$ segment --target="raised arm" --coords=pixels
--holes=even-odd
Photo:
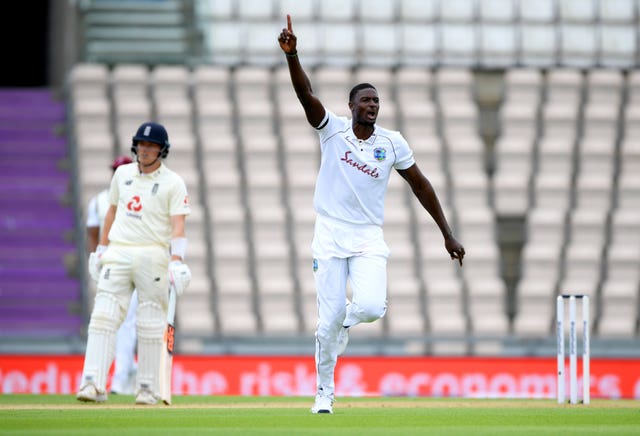
[[[291,78],[292,84],[298,98],[302,105],[309,123],[314,127],[318,127],[325,115],[325,110],[321,102],[313,93],[310,81],[300,63],[297,53],[297,38],[292,30],[291,17],[287,14],[287,27],[282,29],[278,39],[279,45],[285,54]]]
[[[455,239],[447,221],[438,198],[430,182],[424,175],[416,164],[405,170],[398,170],[398,173],[410,184],[413,193],[437,224],[443,236],[445,243],[445,247],[452,259],[457,259],[461,266],[465,253],[464,247]]]

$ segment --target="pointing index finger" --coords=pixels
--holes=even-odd
[[[292,28],[291,17],[288,13],[287,16],[287,28],[289,32],[292,32]]]

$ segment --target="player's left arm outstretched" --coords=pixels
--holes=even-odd
[[[297,96],[303,107],[307,119],[310,125],[315,128],[319,125],[325,116],[325,110],[323,105],[314,93],[309,79],[301,65],[297,53],[297,38],[292,29],[291,15],[287,15],[287,27],[283,28],[278,38],[279,44],[286,56],[292,84]]]
[[[445,247],[452,259],[457,259],[462,267],[465,250],[461,243],[454,237],[445,216],[438,198],[433,187],[425,175],[422,173],[417,164],[414,164],[406,170],[397,170],[400,175],[408,182],[415,196],[429,213],[436,223],[441,231],[445,242]]]

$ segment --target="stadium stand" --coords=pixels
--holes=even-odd
[[[75,216],[71,203],[71,177],[65,168],[67,147],[67,141],[63,134],[66,107],[48,90],[22,88],[18,90],[0,89],[0,167],[3,182],[0,186],[0,205],[2,212],[0,231],[0,311],[3,321],[0,336],[5,344],[15,338],[18,343],[31,339],[47,339],[54,343],[58,337],[69,340],[83,328],[84,320],[82,309],[78,303],[81,299],[81,282],[72,272],[71,265],[76,261],[73,234]]]
[[[637,37],[640,8],[639,1],[520,0],[264,1],[194,1],[194,22],[203,39],[201,56],[195,62],[165,57],[163,61],[122,57],[108,67],[104,58],[90,57],[71,71],[74,131],[86,199],[97,186],[96,153],[110,155],[127,148],[132,125],[149,116],[165,121],[176,140],[169,163],[186,176],[197,210],[186,231],[200,241],[193,244],[194,275],[201,277],[179,316],[183,334],[201,337],[307,337],[315,328],[315,299],[309,246],[313,229],[312,197],[318,160],[317,140],[294,95],[275,36],[291,12],[304,64],[321,101],[340,115],[347,115],[347,92],[359,80],[376,84],[383,100],[379,124],[402,131],[444,203],[445,210],[468,252],[463,269],[454,266],[442,248],[440,233],[398,177],[391,177],[384,231],[393,255],[389,262],[389,311],[383,322],[355,331],[352,340],[419,337],[428,342],[426,350],[435,354],[494,353],[507,346],[507,339],[546,339],[552,331],[555,295],[561,292],[589,293],[593,298],[594,336],[626,338],[638,336],[640,250],[632,235],[638,233],[639,166],[637,147],[640,89]],[[488,72],[498,85],[494,96],[495,122],[480,100],[478,72]],[[524,233],[510,236],[522,242],[517,256],[501,247],[504,219],[523,224]],[[515,284],[506,280],[505,264],[516,264],[519,270]]]

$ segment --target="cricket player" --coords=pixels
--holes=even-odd
[[[348,329],[362,322],[372,322],[385,315],[387,300],[387,260],[389,253],[382,231],[385,196],[390,175],[393,168],[409,183],[415,195],[437,224],[443,236],[445,247],[452,259],[457,259],[461,265],[466,250],[453,236],[433,187],[418,167],[407,142],[399,132],[388,130],[375,124],[380,106],[378,94],[374,86],[367,83],[358,84],[351,90],[348,103],[353,119],[339,117],[326,109],[314,94],[309,80],[300,63],[297,52],[297,39],[292,30],[291,17],[287,15],[287,27],[281,31],[278,40],[286,58],[293,87],[311,126],[317,130],[320,139],[321,161],[314,194],[314,206],[316,213],[315,229],[312,244],[313,264],[319,316],[316,334],[316,352],[317,392],[311,413],[333,413],[334,391],[334,374],[337,358],[345,350],[348,340]],[[346,300],[346,287],[348,279],[352,289],[352,301]]]
[[[183,262],[186,250],[185,218],[191,211],[184,179],[163,164],[171,146],[165,126],[152,122],[145,122],[140,126],[132,140],[132,151],[138,162],[118,166],[112,179],[109,191],[109,206],[104,221],[104,227],[98,247],[89,257],[89,272],[97,282],[97,292],[89,326],[81,386],[77,396],[79,401],[102,402],[107,400],[106,385],[107,374],[114,357],[116,333],[126,314],[134,288],[138,293],[139,304],[136,315],[138,343],[138,370],[136,384],[136,404],[157,404],[159,399],[159,375],[170,282],[174,285],[177,295],[181,295],[190,282],[191,272]]]
[[[133,394],[135,389],[135,377],[137,370],[137,364],[135,360],[136,346],[136,313],[138,305],[137,293],[134,289],[125,319],[118,330],[116,338],[115,368],[111,384],[110,392],[114,394]],[[86,225],[87,235],[87,247],[89,253],[94,252],[98,245],[106,214],[109,207],[109,189],[105,189],[90,199],[88,204]],[[110,167],[113,172],[121,165],[132,163],[130,156],[123,155],[115,158]]]

